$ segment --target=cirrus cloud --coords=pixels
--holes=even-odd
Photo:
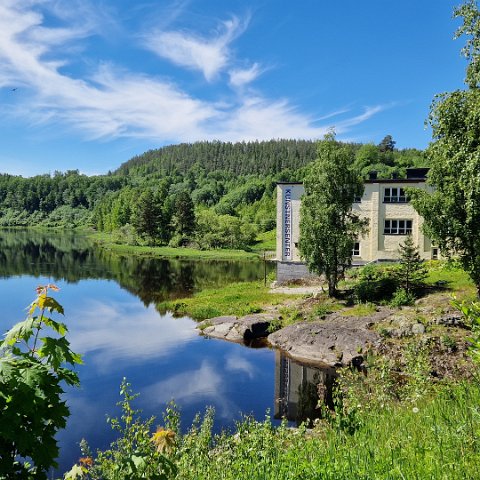
[[[203,98],[190,92],[174,78],[158,74],[154,75],[119,65],[107,58],[100,62],[84,62],[82,74],[75,69],[77,58],[71,53],[81,49],[84,57],[89,58],[89,38],[101,34],[102,19],[94,19],[95,9],[89,8],[87,0],[82,2],[84,11],[88,12],[90,21],[84,22],[73,14],[76,2],[33,0],[22,2],[4,0],[0,6],[0,87],[22,87],[24,95],[16,97],[16,102],[3,107],[4,119],[13,116],[27,120],[30,125],[56,125],[60,133],[65,128],[81,133],[89,139],[110,139],[122,137],[147,138],[160,143],[190,142],[200,140],[259,140],[275,138],[319,138],[335,123],[338,132],[343,133],[382,110],[382,106],[368,107],[336,122],[332,117],[329,124],[321,124],[310,115],[302,112],[286,98],[271,99],[258,92],[247,92],[242,89],[239,95],[236,89],[254,81],[263,70],[258,62],[245,69],[246,60],[236,61],[230,50],[231,43],[243,33],[248,25],[248,20],[235,17],[222,23],[217,31],[209,37],[189,32],[176,31],[152,32],[150,49],[182,68],[199,70],[210,82],[222,72],[230,74],[223,87],[234,87],[228,95],[224,93]],[[56,21],[52,22],[51,17],[56,15]]]

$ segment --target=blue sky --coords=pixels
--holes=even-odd
[[[171,0],[0,0],[0,172],[29,175],[77,168],[86,174],[100,174],[114,169],[133,156],[167,144],[219,139],[232,141],[279,138],[320,138],[333,126],[340,140],[378,143],[387,134],[392,134],[399,148],[427,146],[431,132],[423,126],[434,94],[462,88],[466,61],[459,55],[464,40],[453,41],[453,33],[460,20],[452,20],[452,10],[459,2],[448,0],[299,0]]]

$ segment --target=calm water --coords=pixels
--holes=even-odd
[[[118,256],[94,247],[84,238],[68,235],[55,236],[21,231],[0,231],[0,299],[3,307],[0,322],[2,332],[24,318],[27,304],[32,301],[36,285],[54,282],[62,289],[55,296],[64,307],[72,349],[83,355],[84,365],[78,367],[81,384],[79,389],[68,390],[66,397],[71,413],[67,427],[58,436],[61,446],[60,471],[66,471],[80,456],[78,442],[85,437],[93,448],[105,448],[114,438],[105,420],[106,415],[118,415],[119,385],[125,376],[140,395],[136,405],[143,410],[143,416],[156,415],[159,421],[166,403],[173,398],[181,410],[184,429],[189,426],[196,412],[203,412],[209,404],[216,409],[216,430],[231,427],[242,411],[262,419],[268,409],[278,418],[285,414],[293,420],[305,414],[310,416],[316,401],[316,391],[312,384],[330,376],[324,372],[299,365],[268,349],[254,349],[222,341],[207,339],[198,335],[191,318],[174,318],[169,314],[160,314],[155,307],[155,302],[190,294],[203,288],[235,281],[246,281],[263,277],[263,264],[259,262],[217,262],[144,259]]]

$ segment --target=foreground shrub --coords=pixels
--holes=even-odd
[[[65,427],[69,409],[61,397],[63,393],[62,383],[72,386],[79,383],[77,374],[69,367],[81,362],[80,356],[72,352],[65,336],[67,329],[65,325],[46,315],[55,312],[63,315],[63,308],[55,299],[48,295],[49,290],[59,290],[54,285],[37,287],[37,297],[31,305],[27,319],[14,326],[0,343],[0,478],[13,479],[27,478],[46,479],[48,468],[57,465],[55,460],[59,452],[55,436],[58,430]],[[40,336],[46,329],[52,330],[56,336]]]
[[[389,304],[393,307],[409,306],[414,304],[415,300],[413,293],[409,292],[403,288],[398,288],[395,292]]]

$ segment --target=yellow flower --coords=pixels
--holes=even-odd
[[[158,427],[156,432],[152,436],[151,440],[156,446],[159,453],[171,452],[175,445],[175,432],[171,430],[162,428],[163,427]]]

